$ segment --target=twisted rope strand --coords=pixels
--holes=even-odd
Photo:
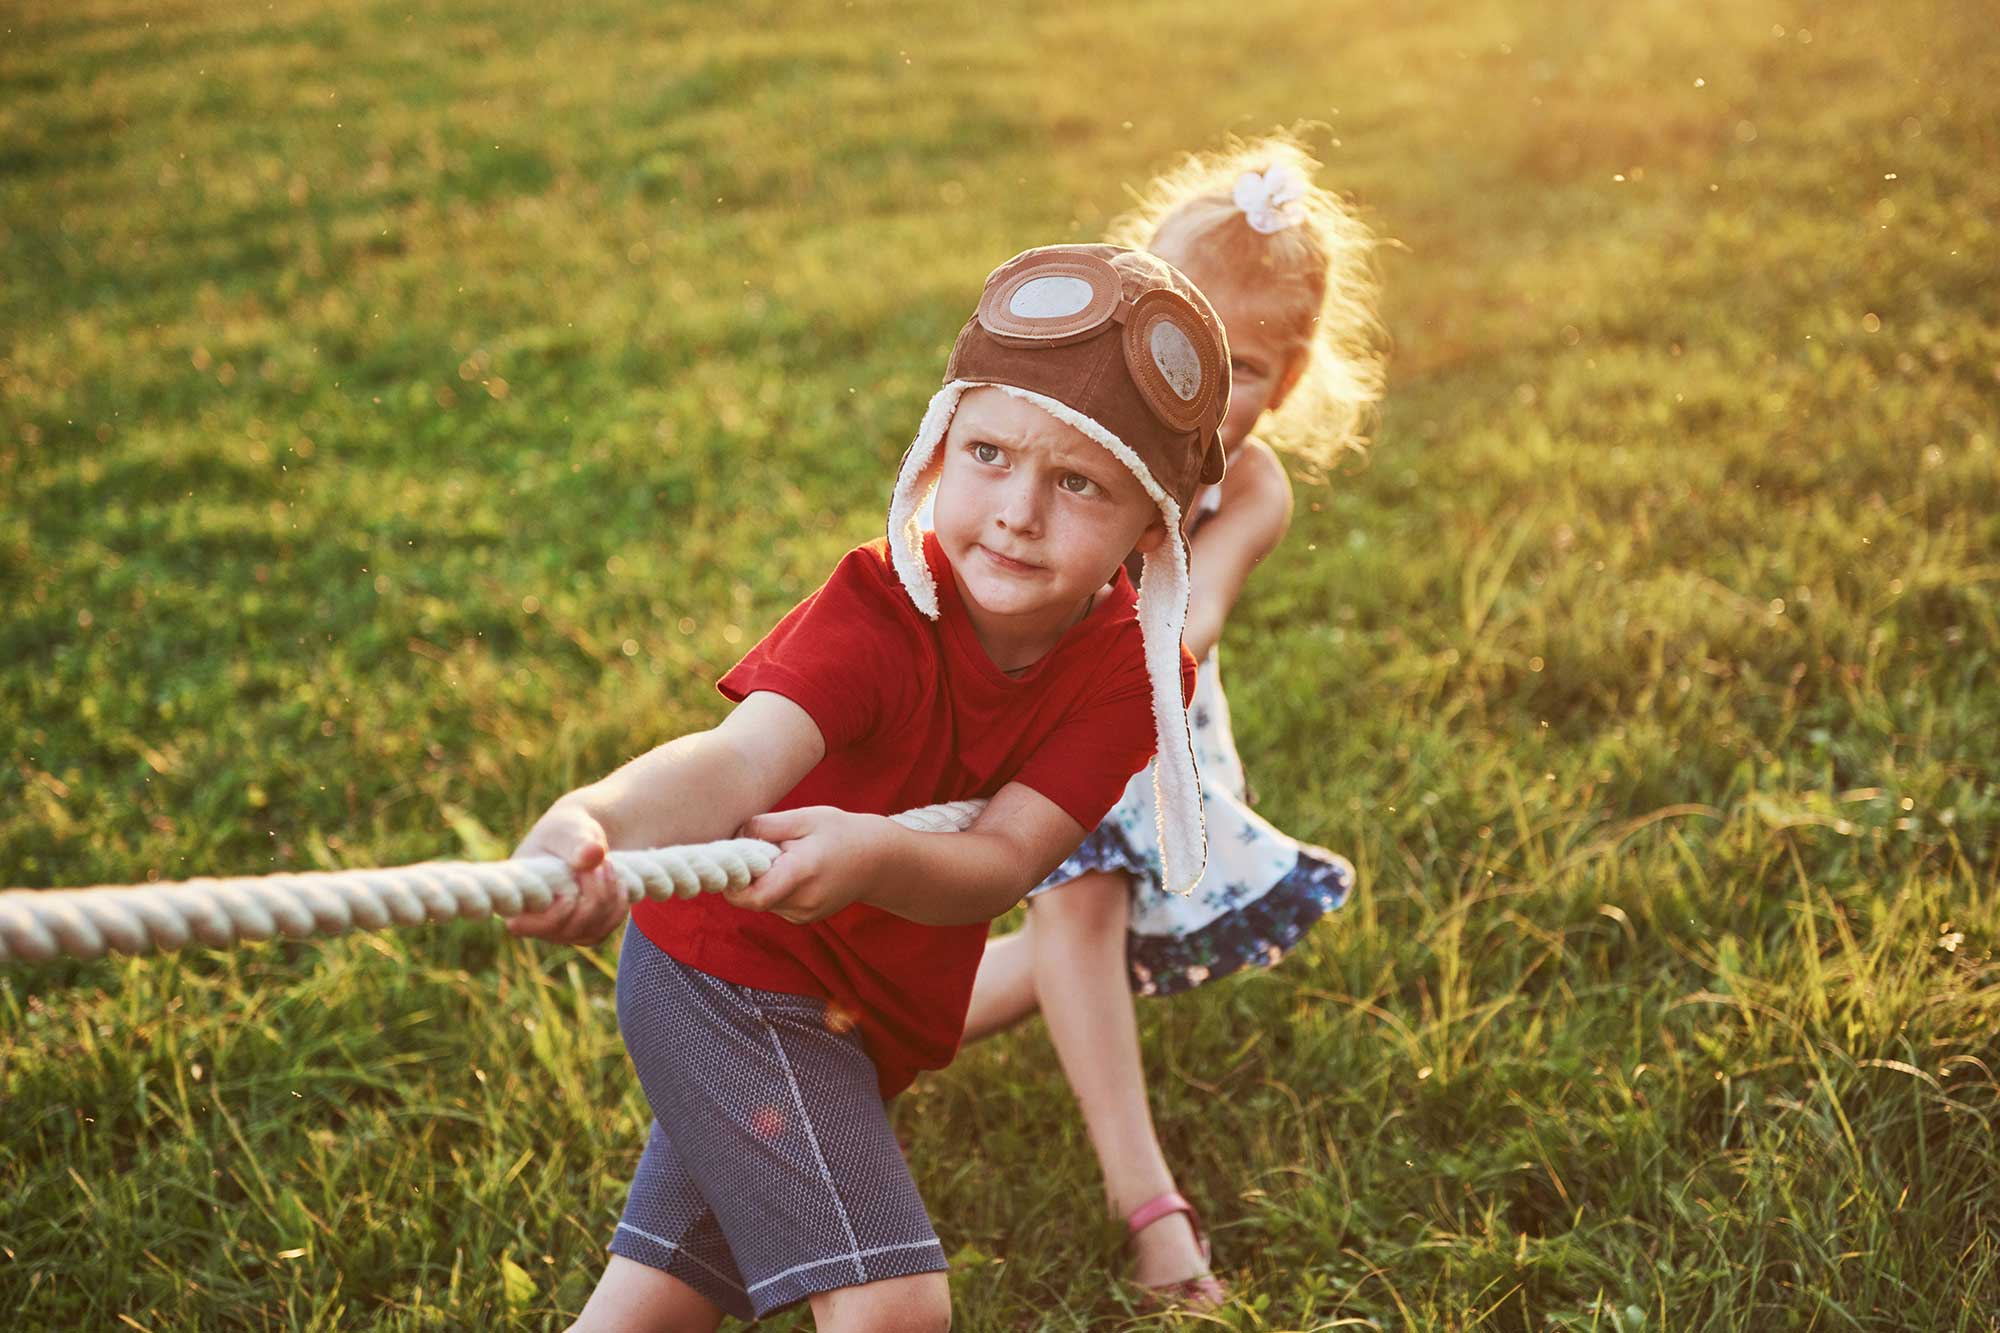
[[[494,862],[427,862],[397,868],[289,873],[145,885],[0,892],[0,963],[44,961],[62,955],[94,960],[111,951],[134,954],[181,947],[192,940],[217,949],[244,940],[308,937],[464,918],[509,917],[542,909],[575,891],[574,880],[561,858],[539,856]],[[678,898],[745,887],[770,868],[780,848],[762,840],[741,838],[674,847],[612,851],[607,862],[628,903]],[[925,807],[891,817],[918,832],[951,832],[969,827],[986,803],[975,799]]]

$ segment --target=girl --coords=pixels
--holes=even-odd
[[[1161,1300],[1212,1309],[1227,1293],[1208,1270],[1208,1246],[1192,1207],[1177,1193],[1150,1117],[1130,995],[1176,993],[1240,969],[1273,963],[1351,891],[1354,870],[1344,858],[1285,836],[1250,810],[1214,652],[1225,621],[1249,576],[1287,531],[1293,501],[1280,450],[1315,474],[1344,449],[1356,447],[1382,380],[1369,231],[1334,195],[1311,183],[1318,164],[1291,133],[1281,133],[1197,156],[1156,181],[1139,208],[1113,226],[1112,240],[1149,249],[1193,278],[1222,319],[1231,349],[1232,392],[1220,436],[1228,458],[1224,477],[1188,506],[1192,585],[1184,642],[1201,666],[1189,719],[1202,779],[1209,854],[1206,874],[1190,896],[1163,891],[1151,778],[1139,773],[1113,811],[1033,893],[1027,925],[989,944],[977,976],[965,1040],[986,1037],[1041,1009],[1099,1158],[1110,1206],[1127,1224],[1136,1280]]]

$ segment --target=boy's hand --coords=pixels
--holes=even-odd
[[[822,920],[863,897],[879,876],[882,849],[898,827],[882,816],[855,814],[826,805],[758,815],[743,825],[741,836],[777,843],[782,853],[766,873],[741,890],[726,891],[724,896],[736,906],[773,913],[798,925]]]
[[[514,852],[513,860],[539,855],[555,856],[568,865],[577,886],[577,894],[560,898],[544,910],[520,915],[507,922],[509,932],[518,936],[531,936],[569,944],[596,944],[608,936],[625,918],[629,908],[606,860],[608,840],[600,821],[576,806],[558,803],[541,818]]]

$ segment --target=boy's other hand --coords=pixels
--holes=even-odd
[[[768,871],[743,889],[724,891],[728,901],[747,909],[770,912],[797,925],[822,920],[861,898],[879,874],[879,858],[886,838],[898,827],[884,817],[851,813],[831,806],[816,806],[758,815],[742,826],[741,835],[778,844],[781,854]]]
[[[607,862],[608,839],[600,822],[584,810],[558,803],[539,820],[513,854],[513,860],[539,855],[556,856],[570,868],[578,892],[559,898],[546,909],[517,916],[508,922],[507,929],[516,936],[530,936],[568,944],[598,944],[626,918],[629,908]]]

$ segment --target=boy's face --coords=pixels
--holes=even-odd
[[[936,535],[973,610],[1021,632],[1061,631],[1134,549],[1151,550],[1166,536],[1159,510],[1134,476],[1100,444],[1034,405],[986,385],[968,390],[958,404],[945,440],[934,511]]]

